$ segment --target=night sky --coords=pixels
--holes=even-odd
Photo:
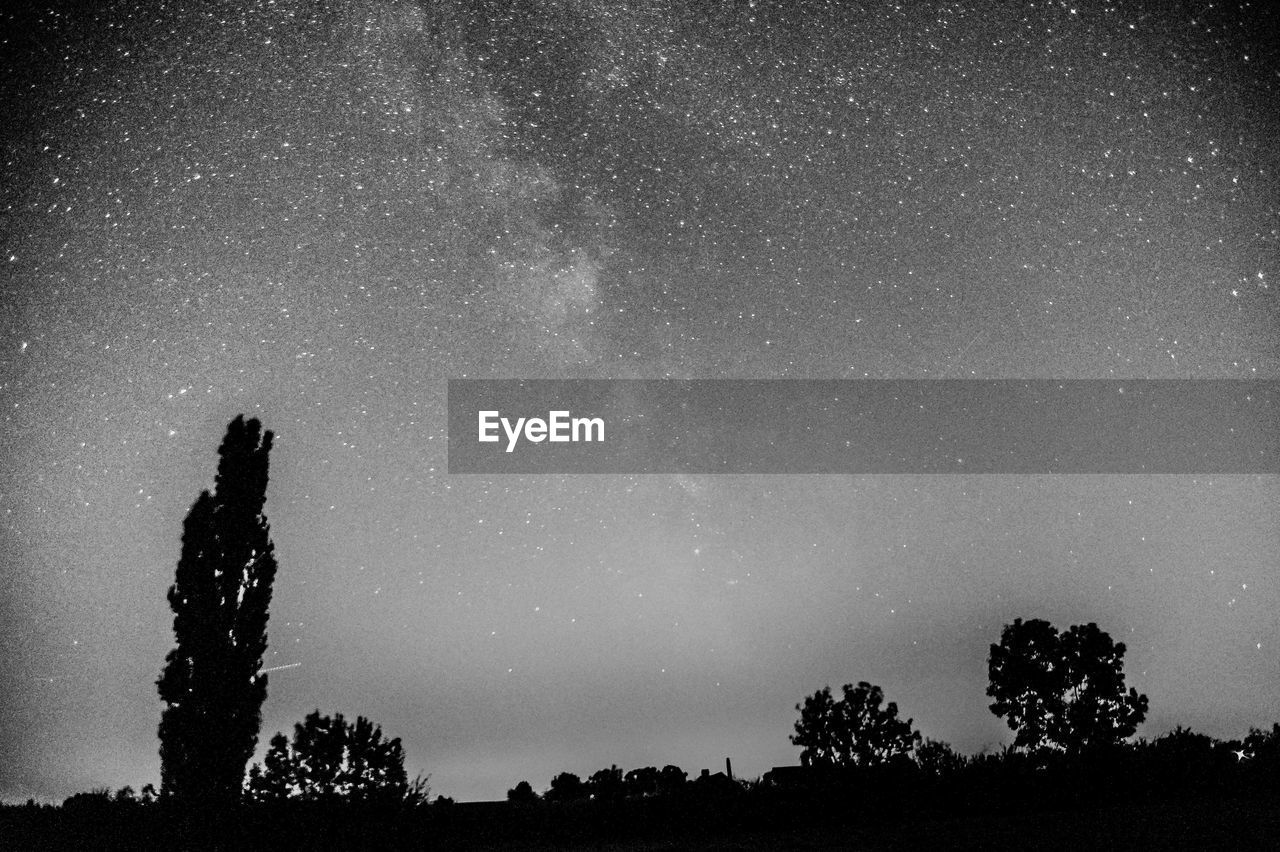
[[[272,607],[262,742],[314,710],[366,715],[403,740],[411,772],[430,772],[433,794],[496,799],[522,778],[543,790],[556,772],[677,763],[692,774],[730,758],[741,776],[795,761],[793,705],[823,685],[872,680],[928,735],[970,752],[1012,741],[985,698],[987,648],[1014,617],[1097,624],[1128,645],[1127,681],[1151,697],[1148,737],[1182,724],[1224,738],[1280,719],[1280,478],[1273,476],[450,476],[444,471],[447,378],[1280,378],[1280,63],[1267,4],[672,2],[259,2],[120,3],[5,13],[0,27],[4,164],[0,269],[0,799],[58,799],[91,787],[159,783],[156,677],[173,639],[167,602],[184,514],[212,477],[225,424],[243,411],[277,433],[267,508],[280,565]]]

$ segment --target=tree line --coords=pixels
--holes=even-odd
[[[1015,732],[1014,746],[1037,756],[1056,751],[1071,754],[1115,746],[1132,737],[1147,714],[1149,699],[1124,683],[1123,660],[1127,648],[1093,624],[1075,625],[1061,633],[1047,621],[1017,619],[1003,628],[1000,643],[991,645],[988,662],[990,709]],[[885,703],[882,688],[862,681],[856,687],[846,683],[838,700],[827,686],[805,699],[790,742],[802,748],[801,759],[803,766],[870,766],[907,757],[921,749],[929,756],[942,756],[950,747],[934,740],[923,744],[921,734],[912,728],[912,720],[899,718],[896,702]]]
[[[1125,647],[1092,622],[1060,631],[1047,621],[1014,619],[990,647],[988,665],[990,708],[1014,732],[1013,744],[996,754],[959,755],[945,742],[925,738],[876,685],[864,681],[819,689],[799,702],[790,742],[801,749],[799,768],[749,781],[707,774],[691,780],[679,766],[601,769],[584,778],[565,771],[554,776],[541,794],[523,780],[507,791],[511,805],[609,803],[742,799],[804,808],[786,792],[838,791],[857,790],[862,802],[879,801],[895,788],[918,796],[931,789],[945,801],[964,801],[976,790],[1002,789],[1010,801],[1048,784],[1059,793],[1086,778],[1093,787],[1144,777],[1150,784],[1231,785],[1280,790],[1280,726],[1251,730],[1243,740],[1224,742],[1180,728],[1153,740],[1131,741],[1150,708],[1147,697],[1125,683]],[[68,813],[86,813],[108,806],[126,810],[162,803],[171,810],[208,813],[246,806],[264,808],[322,803],[426,812],[427,779],[407,777],[402,743],[361,715],[353,721],[316,710],[295,725],[291,736],[273,735],[261,762],[245,770],[257,746],[269,676],[263,669],[269,608],[277,565],[264,509],[273,434],[242,415],[231,422],[220,446],[214,490],[201,492],[185,518],[174,580],[167,593],[175,639],[156,685],[164,706],[159,724],[161,787],[80,793],[63,803]],[[444,814],[453,803],[442,797],[431,803],[431,811]]]
[[[413,802],[425,800],[425,781],[406,777],[401,740],[384,738],[380,728],[362,716],[351,722],[315,711],[295,726],[291,741],[281,733],[272,738],[263,763],[244,771],[256,747],[269,676],[262,669],[268,613],[277,566],[264,509],[273,433],[241,415],[231,422],[221,443],[214,490],[201,492],[184,521],[180,556],[168,599],[174,614],[175,643],[156,686],[165,705],[159,726],[162,797],[205,804],[288,799],[390,799]],[[1016,620],[1005,626],[988,659],[990,709],[1014,731],[1014,749],[1040,760],[1055,754],[1077,755],[1115,747],[1130,739],[1147,715],[1149,699],[1126,685],[1123,664],[1126,647],[1094,624],[1074,625],[1060,632],[1044,619]],[[844,684],[838,697],[826,686],[803,700],[790,740],[801,748],[800,761],[804,767],[866,767],[911,760],[936,769],[956,764],[958,758],[946,743],[924,739],[876,684]],[[654,794],[681,789],[688,777],[677,766],[631,770],[601,769],[585,780],[566,772],[553,778],[544,798],[563,801]],[[510,801],[539,798],[526,781],[509,790]]]

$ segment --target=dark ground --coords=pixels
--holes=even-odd
[[[5,808],[0,823],[0,849],[78,849],[359,849],[522,850],[682,850],[686,849],[735,850],[1073,849],[1280,849],[1280,802],[1269,796],[1245,799],[1208,799],[1191,803],[1161,803],[1000,814],[977,817],[936,815],[914,818],[905,814],[873,824],[831,814],[829,824],[776,827],[737,824],[742,815],[711,811],[703,821],[686,812],[678,823],[663,823],[660,818],[645,826],[625,818],[616,826],[623,839],[610,839],[607,823],[574,821],[572,810],[552,819],[524,816],[511,820],[437,819],[401,821],[398,825],[337,817],[300,821],[295,816],[263,825],[252,819],[199,832],[178,831],[147,814],[69,814],[57,809]]]

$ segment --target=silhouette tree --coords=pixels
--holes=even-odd
[[[64,812],[75,813],[91,817],[103,818],[112,811],[113,796],[111,790],[106,787],[100,787],[87,791],[78,792],[63,800],[62,807]]]
[[[989,707],[994,714],[1005,718],[1008,726],[1016,732],[1014,745],[1030,752],[1046,748],[1056,741],[1054,730],[1060,718],[1063,687],[1061,652],[1057,630],[1045,620],[1035,619],[1025,622],[1016,618],[1013,623],[1003,627],[1000,644],[990,646],[988,696],[996,699]]]
[[[563,771],[552,779],[546,798],[552,801],[570,801],[582,799],[587,796],[587,790],[581,779],[575,774]]]
[[[926,738],[916,747],[914,757],[917,765],[928,774],[940,776],[952,775],[964,769],[967,760],[961,755],[956,753],[947,742]]]
[[[297,767],[287,737],[282,733],[277,733],[271,740],[262,765],[254,764],[249,773],[248,786],[251,798],[260,801],[279,801],[289,797],[300,789]]]
[[[658,780],[658,791],[663,794],[672,794],[681,791],[687,782],[687,772],[674,765],[665,765],[659,773]]]
[[[267,689],[267,676],[260,671],[267,642],[266,629],[276,563],[267,521],[263,513],[268,477],[268,458],[274,434],[261,431],[259,420],[233,419],[222,442],[214,492],[202,491],[185,519],[180,559],[167,597],[174,614],[175,647],[169,652],[157,687],[164,706],[159,727],[162,793],[182,801],[218,804],[234,801],[241,793],[245,767],[256,745],[261,722],[260,711]]]
[[[880,687],[861,681],[856,688],[849,684],[842,686],[843,696],[839,701],[833,699],[829,685],[806,698],[803,705],[795,705],[802,715],[795,725],[795,734],[790,737],[792,743],[802,747],[801,761],[804,765],[861,766],[881,764],[900,756],[909,755],[921,736],[911,728],[912,719],[900,720],[896,703],[890,702],[882,707],[883,693]]]
[[[627,771],[624,778],[625,795],[631,797],[642,797],[654,795],[658,792],[660,773],[656,767],[650,766]]]
[[[1052,749],[1073,753],[1116,744],[1132,736],[1147,714],[1148,698],[1130,687],[1126,693],[1123,670],[1124,644],[1115,642],[1095,624],[1076,625],[1061,634],[1045,620],[1015,621],[1003,628],[1000,644],[990,646],[988,695],[996,700],[989,707],[1015,731],[1015,746],[1030,752]]]
[[[344,798],[348,800],[419,803],[427,800],[426,782],[420,777],[409,783],[403,764],[404,756],[400,738],[384,739],[381,729],[364,717],[358,717],[354,724],[346,722],[342,714],[323,716],[316,710],[295,726],[291,744],[281,732],[273,737],[262,766],[255,765],[250,772],[248,787],[251,797],[258,801],[278,801],[288,798],[311,800]]]
[[[1061,636],[1067,683],[1065,695],[1065,731],[1060,739],[1069,750],[1082,750],[1115,744],[1132,736],[1146,716],[1149,703],[1147,697],[1130,688],[1126,692],[1122,661],[1126,650],[1124,643],[1117,643],[1094,623],[1073,626]]]
[[[507,800],[514,803],[529,803],[538,801],[538,795],[532,788],[528,781],[521,780],[514,788],[507,790]]]
[[[1273,724],[1270,730],[1252,727],[1234,756],[1240,760],[1247,761],[1245,768],[1253,783],[1273,791],[1280,791],[1280,724]]]
[[[1255,727],[1251,727],[1248,734],[1242,744],[1242,757],[1251,760],[1264,760],[1280,768],[1280,723],[1274,723],[1270,730]]]
[[[591,775],[585,783],[590,797],[599,800],[604,800],[621,798],[624,791],[622,770],[615,765],[607,769],[601,769]]]

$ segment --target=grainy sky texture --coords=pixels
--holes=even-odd
[[[431,773],[433,791],[462,799],[497,798],[522,778],[543,789],[555,772],[676,763],[692,773],[730,757],[745,776],[798,758],[788,740],[796,701],[827,683],[872,680],[927,734],[969,752],[1011,740],[986,707],[986,648],[1014,616],[1097,623],[1128,645],[1128,682],[1151,696],[1147,735],[1181,724],[1224,737],[1280,718],[1280,482],[1269,476],[463,477],[444,473],[444,382],[450,377],[1280,378],[1280,164],[1276,16],[1258,3],[1034,3],[294,2],[59,5],[3,17],[4,160],[0,276],[0,798],[61,798],[81,789],[158,781],[156,677],[172,638],[165,591],[176,563],[182,517],[212,476],[225,423],[243,411],[278,433],[267,508],[280,564],[272,615],[263,740],[315,710],[367,715],[404,740],[411,770]]]

